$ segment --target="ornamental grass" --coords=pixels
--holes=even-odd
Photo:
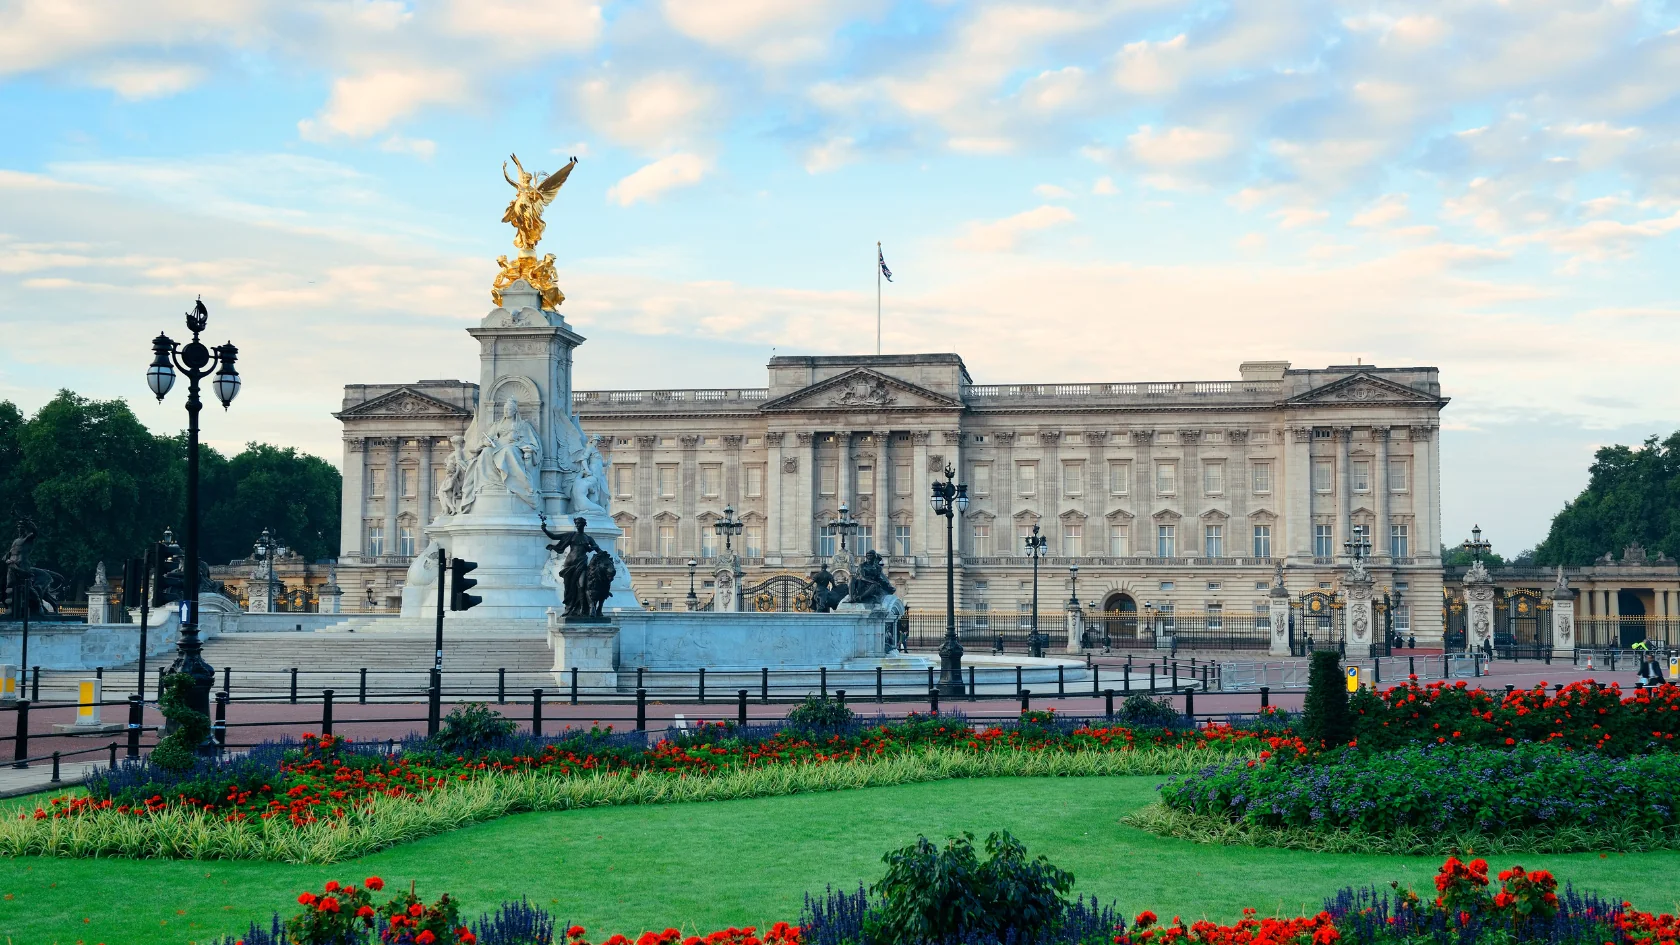
[[[838,760],[718,769],[706,773],[615,770],[556,774],[547,770],[484,770],[464,780],[443,780],[420,795],[374,794],[344,807],[339,815],[298,821],[288,817],[231,819],[222,813],[182,804],[166,804],[142,813],[85,805],[69,816],[25,816],[0,822],[0,856],[45,856],[263,860],[297,863],[333,863],[454,829],[516,813],[608,806],[702,802],[899,785],[957,778],[1002,777],[1081,777],[1183,773],[1206,765],[1207,751],[1157,748],[1101,751],[986,751],[950,745],[907,753]]]

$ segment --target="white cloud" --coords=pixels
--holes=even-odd
[[[1178,167],[1218,160],[1231,154],[1237,143],[1232,135],[1215,130],[1186,127],[1172,127],[1159,132],[1149,125],[1143,125],[1127,139],[1132,155],[1142,163],[1159,167]]]
[[[425,105],[461,103],[468,98],[465,75],[456,69],[383,69],[341,78],[335,81],[328,101],[316,119],[301,120],[298,125],[301,136],[309,140],[323,141],[339,135],[355,138],[364,138],[385,130],[393,123],[412,114]]]
[[[436,142],[430,139],[420,138],[408,138],[397,135],[390,135],[381,144],[381,150],[392,153],[404,153],[411,154],[424,160],[431,160],[436,152]]]
[[[1407,196],[1403,194],[1387,194],[1354,216],[1349,221],[1349,225],[1356,227],[1383,227],[1405,218],[1408,213]]]
[[[976,252],[999,253],[1014,249],[1023,235],[1070,223],[1077,218],[1072,211],[1060,206],[1044,205],[997,221],[970,223],[964,236],[957,240],[955,245],[959,248]]]
[[[833,0],[665,0],[662,6],[667,22],[680,33],[692,39],[768,65],[779,66],[805,63],[826,56],[832,44],[833,31],[846,17],[870,16],[881,6],[879,2],[844,3]]]
[[[202,68],[192,65],[152,63],[116,63],[89,74],[89,81],[94,85],[110,89],[126,100],[132,101],[171,96],[199,84],[207,74]]]
[[[1111,177],[1106,175],[1097,178],[1092,187],[1092,192],[1097,195],[1108,196],[1117,195],[1120,191]]]
[[[653,201],[666,191],[692,185],[702,180],[709,168],[708,162],[693,153],[678,153],[646,165],[617,182],[608,192],[607,198],[625,206],[644,201]]]
[[[579,88],[579,97],[585,115],[592,126],[619,144],[647,151],[654,151],[686,143],[699,131],[702,121],[712,116],[716,95],[711,86],[695,77],[676,73],[657,73],[623,85],[604,78],[587,81]]]
[[[833,138],[821,144],[813,146],[805,151],[804,168],[809,174],[818,174],[838,169],[859,159],[854,139],[842,136]]]
[[[1067,189],[1057,185],[1046,183],[1035,186],[1032,192],[1036,195],[1043,198],[1064,200],[1072,197],[1072,193]]]

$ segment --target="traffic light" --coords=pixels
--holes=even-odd
[[[151,558],[151,608],[160,608],[166,604],[166,577],[170,569],[170,557],[167,544],[158,543],[154,546]]]
[[[146,579],[145,559],[141,557],[127,559],[124,566],[122,596],[122,607],[127,608],[139,608],[144,597],[144,590]]]
[[[465,576],[478,567],[477,563],[453,557],[450,564],[451,591],[450,598],[450,611],[466,611],[482,602],[482,597],[465,593],[478,584],[477,580]]]

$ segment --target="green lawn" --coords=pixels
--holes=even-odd
[[[505,898],[525,895],[566,921],[609,933],[678,926],[689,932],[797,918],[804,891],[876,879],[882,854],[922,833],[933,837],[1006,828],[1077,876],[1079,892],[1119,900],[1124,909],[1231,920],[1247,905],[1292,913],[1316,909],[1324,895],[1343,885],[1401,881],[1426,889],[1437,863],[1434,858],[1360,857],[1203,846],[1155,837],[1117,823],[1125,813],[1152,800],[1157,777],[971,780],[720,803],[598,809],[508,817],[333,867],[217,862],[28,859],[0,862],[0,944],[105,942],[109,945],[199,942],[291,905],[297,891],[334,878],[359,881],[371,873],[402,884],[414,878],[428,899],[445,890],[462,897],[471,915]],[[1644,908],[1673,910],[1680,899],[1680,853],[1521,857],[1524,867],[1550,869],[1580,887],[1625,896]]]

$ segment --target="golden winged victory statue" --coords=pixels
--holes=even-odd
[[[535,252],[546,226],[542,213],[554,199],[578,162],[575,156],[558,172],[548,175],[538,172],[535,176],[525,170],[516,155],[509,155],[519,175],[517,180],[508,175],[506,162],[503,166],[504,178],[516,191],[501,219],[515,228],[514,244],[519,251],[513,260],[501,255],[497,261],[501,268],[494,282],[491,294],[496,305],[501,305],[503,289],[522,278],[540,292],[543,308],[556,309],[565,299],[557,287],[553,253],[538,259]]]

